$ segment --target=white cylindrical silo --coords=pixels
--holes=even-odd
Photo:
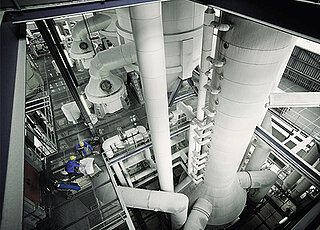
[[[204,14],[205,6],[190,1],[178,0],[173,1],[166,1],[162,2],[162,17],[165,46],[166,70],[168,92],[175,90],[175,83],[179,80],[178,77],[183,79],[191,77],[192,71],[200,62],[202,35],[203,16]],[[120,42],[122,44],[133,40],[132,29],[128,8],[116,9],[117,17],[117,30]]]
[[[278,71],[286,54],[289,50],[293,41],[291,36],[254,22],[225,13],[222,18],[223,23],[231,24],[232,28],[227,32],[218,32],[216,59],[221,60],[225,59],[225,66],[215,69],[215,88],[220,86],[221,90],[218,96],[211,96],[208,107],[211,111],[216,110],[212,138],[209,149],[209,154],[203,182],[190,196],[191,204],[199,197],[203,197],[213,204],[213,210],[208,222],[211,225],[223,225],[234,221],[240,214],[245,206],[246,198],[246,191],[239,184],[236,173],[257,124],[264,116],[266,103],[271,90],[277,78]]]

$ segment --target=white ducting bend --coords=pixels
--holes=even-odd
[[[73,41],[70,54],[72,58],[77,59],[81,59],[85,68],[89,68],[90,61],[94,54],[92,45],[88,38],[88,35],[87,26],[90,33],[92,33],[106,28],[110,25],[111,21],[111,17],[101,14],[97,14],[92,17],[88,18],[85,23],[85,21],[80,21],[73,27],[72,31],[72,35]]]
[[[121,97],[127,97],[126,89],[124,85],[123,80],[116,76],[111,74],[111,70],[115,69],[135,63],[137,61],[135,47],[134,43],[129,43],[110,49],[100,52],[92,59],[91,64],[89,71],[91,77],[88,84],[85,89],[85,93],[89,101],[96,104],[100,104],[107,103],[107,112],[110,113],[117,111],[123,107]],[[112,86],[110,91],[106,91],[101,88],[101,83],[105,80],[109,81]]]
[[[188,197],[183,194],[170,192],[156,191],[141,189],[125,187],[117,187],[127,207],[143,209],[148,210],[159,211],[169,213],[171,213],[172,225],[172,229],[180,229],[184,224],[187,218],[188,204]]]
[[[241,187],[245,189],[252,188],[264,188],[274,184],[276,179],[277,179],[277,175],[273,172],[269,170],[265,170],[263,171],[256,171],[238,172],[237,174],[239,182]]]
[[[212,210],[213,207],[211,203],[205,199],[201,198],[199,198],[195,203],[184,227],[184,230],[200,230],[205,229],[206,225],[207,225],[208,219],[211,214]]]

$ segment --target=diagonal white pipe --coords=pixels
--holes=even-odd
[[[171,153],[169,122],[168,109],[167,92],[166,75],[165,62],[164,43],[161,10],[161,2],[157,2],[131,7],[130,10],[131,19],[139,66],[139,70],[142,78],[143,89],[148,121],[150,127],[154,153],[156,161],[159,180],[161,189],[165,191],[174,191]]]
[[[205,199],[201,198],[199,198],[195,203],[192,208],[191,212],[184,227],[184,230],[200,230],[205,229],[206,226],[208,221],[209,217],[211,214],[213,207],[213,206],[210,202]]]
[[[263,171],[256,171],[238,172],[237,175],[239,182],[241,187],[246,189],[250,188],[251,189],[248,194],[249,199],[253,202],[258,204],[260,200],[267,194],[270,189],[275,183],[277,179],[277,174],[273,172],[270,170],[265,170]]]
[[[160,191],[156,191],[141,189],[125,187],[118,187],[118,189],[121,194],[126,206],[128,207],[148,210],[159,211],[169,213],[171,213],[172,225],[172,229],[180,229],[184,224],[187,218],[188,204],[188,198],[186,195],[178,193]]]

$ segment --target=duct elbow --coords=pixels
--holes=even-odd
[[[237,174],[239,182],[241,187],[245,189],[252,188],[263,188],[271,186],[276,182],[277,178],[277,174],[269,170],[266,170],[262,171],[256,171],[238,172]]]
[[[89,73],[92,78],[95,78],[100,79],[100,75],[108,75],[109,72],[114,69],[118,68],[135,63],[137,61],[135,48],[135,44],[132,42],[125,44],[117,47],[100,52],[91,60],[90,66]]]
[[[184,227],[184,230],[201,230],[205,229],[206,226],[209,218],[211,214],[213,207],[211,203],[205,199],[201,198],[199,198],[194,205],[190,214]]]
[[[106,28],[110,25],[111,21],[111,17],[102,14],[98,14],[94,16],[87,19],[87,25],[90,29],[90,32],[95,32]],[[72,32],[72,37],[74,41],[78,41],[85,40],[87,36],[87,31],[86,24],[84,20],[80,21],[73,27]]]
[[[171,213],[172,228],[177,229],[181,228],[184,224],[187,218],[187,213],[189,200],[187,196],[183,194],[170,192],[158,191],[154,191],[142,189],[133,188],[125,187],[117,187],[122,195],[123,199],[125,203],[128,207],[144,209],[147,210],[160,211],[168,213]]]

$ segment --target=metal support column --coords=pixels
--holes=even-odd
[[[46,23],[50,31],[55,42],[59,52],[69,73],[73,82],[76,88],[77,87],[79,86],[78,82],[70,65],[63,50],[63,46],[62,46],[60,37],[59,36],[55,26],[55,21],[54,23],[53,19],[46,19]]]
[[[44,40],[48,46],[49,49],[55,61],[68,88],[80,111],[81,115],[85,122],[89,125],[91,133],[94,136],[98,136],[98,134],[94,126],[93,125],[89,116],[86,112],[84,107],[80,99],[80,97],[77,91],[75,86],[72,81],[70,75],[67,70],[60,56],[58,51],[55,46],[51,36],[50,36],[49,32],[46,27],[44,21],[36,21],[36,24]]]
[[[22,229],[23,213],[23,192],[24,170],[24,147],[25,133],[24,135],[25,117],[24,109],[25,101],[25,81],[26,47],[25,33],[26,29],[25,24],[15,25],[8,23],[2,22],[0,30],[1,39],[0,44],[0,76],[2,88],[0,92],[1,97],[0,104],[1,108],[0,119],[1,138],[0,153],[1,158],[0,175],[1,182],[0,187],[0,229]]]

